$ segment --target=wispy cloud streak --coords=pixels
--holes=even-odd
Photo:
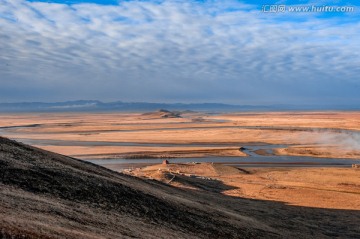
[[[115,5],[77,4],[72,5],[16,0],[0,0],[0,70],[1,78],[0,101],[77,99],[81,98],[110,100],[187,101],[220,101],[238,103],[276,103],[285,101],[295,103],[306,101],[328,101],[332,103],[351,101],[360,102],[358,95],[360,68],[360,24],[355,21],[345,21],[341,18],[318,18],[314,16],[264,14],[255,6],[234,1],[183,2],[179,1],[125,1]]]

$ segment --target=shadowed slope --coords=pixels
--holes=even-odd
[[[183,196],[182,190],[176,195],[176,190],[166,185],[152,181],[146,181],[114,172],[95,165],[71,158],[42,150],[0,137],[0,185],[1,189],[0,220],[1,231],[0,236],[12,238],[49,238],[126,238],[130,237],[151,238],[234,238],[275,237],[280,236],[269,227],[253,219],[236,215],[230,215],[220,210],[212,209]]]

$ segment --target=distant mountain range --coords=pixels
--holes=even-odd
[[[152,111],[161,109],[174,110],[214,111],[226,112],[237,111],[271,111],[294,110],[360,110],[360,106],[355,105],[351,106],[335,105],[320,106],[308,105],[236,105],[216,103],[191,103],[187,104],[183,103],[159,103],[137,102],[124,102],[120,101],[112,102],[105,102],[90,100],[81,100],[77,101],[71,101],[50,103],[40,102],[3,103],[0,103],[0,112],[75,112],[80,111],[84,112],[105,111],[139,111],[141,112]]]

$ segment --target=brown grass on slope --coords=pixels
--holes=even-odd
[[[46,238],[128,238],[132,237],[145,238],[239,238],[272,237],[280,236],[269,229],[265,231],[260,223],[252,225],[249,221],[226,215],[217,210],[198,208],[197,203],[191,203],[187,199],[177,198],[170,193],[165,192],[168,186],[151,181],[147,182],[136,178],[120,174],[95,165],[71,158],[55,154],[11,141],[0,137],[0,165],[1,173],[0,177],[1,195],[0,214],[1,236],[5,237]]]
[[[153,180],[145,180],[117,173],[96,165],[35,148],[0,137],[0,238],[199,238],[356,238],[360,236],[359,224],[360,220],[360,212],[353,210],[338,210],[292,206],[279,202],[239,198],[223,195],[220,181],[209,186],[199,179],[193,185],[202,190],[179,189]],[[224,172],[225,168],[216,168],[217,173]]]

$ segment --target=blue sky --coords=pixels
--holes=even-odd
[[[354,6],[354,12],[340,13],[289,12],[279,13],[263,13],[261,4],[255,4],[251,1],[179,1],[172,0],[154,1],[98,1],[94,0],[46,1],[0,0],[0,102],[35,101],[61,101],[83,99],[164,102],[218,102],[240,104],[360,104],[360,43],[359,1],[266,1],[266,4],[276,4],[316,6],[334,5],[339,6]]]

